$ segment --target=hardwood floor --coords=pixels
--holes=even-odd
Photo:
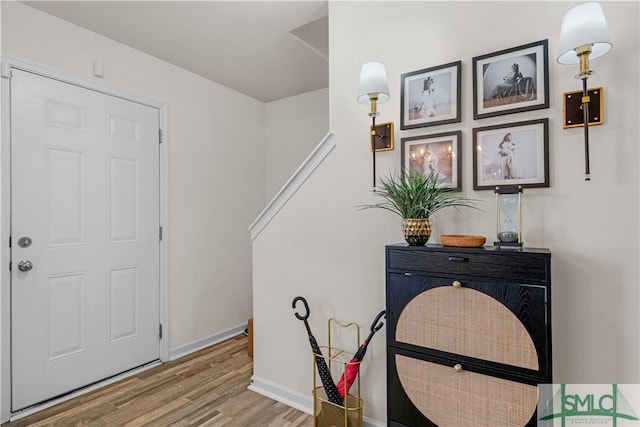
[[[177,360],[167,363],[103,388],[13,422],[2,424],[2,427],[35,426],[190,426],[264,427],[312,426],[311,416],[246,389],[253,371],[253,361],[247,354],[247,336],[241,335]]]

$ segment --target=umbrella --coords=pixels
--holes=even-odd
[[[347,395],[359,371],[360,363],[364,357],[367,349],[367,346],[373,336],[384,324],[381,319],[386,313],[385,309],[379,313],[377,315],[371,325],[371,332],[349,362],[346,364],[345,371],[341,377],[336,387],[339,394],[342,399]]]
[[[292,302],[292,308],[295,309],[297,301],[302,301],[307,313],[302,316],[296,312],[295,317],[304,322],[309,338],[310,343],[312,350],[315,355],[315,360],[319,374],[327,396],[330,402],[339,405],[343,405],[343,400],[338,392],[324,358],[321,350],[315,338],[312,333],[307,320],[309,316],[310,312],[308,304],[305,298],[298,296]]]

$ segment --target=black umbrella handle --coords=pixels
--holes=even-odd
[[[303,304],[306,311],[307,312],[303,315],[298,314],[300,313],[294,313],[296,317],[297,318],[303,321],[307,330],[309,335],[312,335],[310,328],[308,324],[307,320],[310,314],[310,310],[307,302],[305,298],[301,296],[298,296],[293,299],[292,304],[292,309],[296,309],[296,305],[298,301],[302,301]]]
[[[296,317],[300,320],[307,320],[309,316],[310,312],[310,310],[307,302],[305,298],[301,296],[298,296],[293,299],[292,304],[292,309],[295,309],[298,301],[302,301],[303,304],[306,311],[306,312],[302,317],[299,313],[294,313]]]
[[[381,319],[384,317],[386,320],[386,312],[387,311],[383,310],[382,311],[378,313],[376,317],[372,323],[370,329],[371,331],[369,335],[365,341],[369,342],[375,333],[383,327],[384,323]]]
[[[365,340],[354,355],[354,359],[361,361],[363,358],[367,349],[369,343],[376,332],[381,329],[384,324],[385,323],[381,320],[384,316],[386,319],[386,311],[382,310],[384,311],[379,312],[374,320],[371,325],[371,329],[369,334]]]
[[[380,329],[381,329],[384,324],[380,319],[384,316],[386,320],[386,310],[381,310],[383,311],[379,312],[374,320],[371,325],[371,330],[372,332],[376,332]]]

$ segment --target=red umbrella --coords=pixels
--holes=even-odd
[[[344,400],[350,389],[359,371],[360,363],[364,357],[367,349],[367,346],[373,336],[385,324],[380,320],[386,313],[385,309],[379,313],[377,315],[371,325],[371,332],[349,362],[346,364],[345,371],[341,377],[336,387],[340,397]]]
[[[328,398],[329,402],[339,405],[343,405],[343,400],[337,391],[336,386],[333,380],[320,348],[315,338],[312,333],[307,320],[309,316],[310,312],[308,304],[305,298],[298,296],[292,302],[292,308],[295,308],[297,302],[301,300],[307,312],[302,316],[296,312],[295,317],[304,322],[309,338],[310,343],[312,350],[315,355],[315,360],[320,378]]]

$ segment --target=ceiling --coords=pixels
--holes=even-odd
[[[268,102],[328,87],[328,34],[327,1],[98,1],[49,1],[23,1],[23,3],[183,68],[264,102]],[[108,63],[104,70],[108,74]]]

